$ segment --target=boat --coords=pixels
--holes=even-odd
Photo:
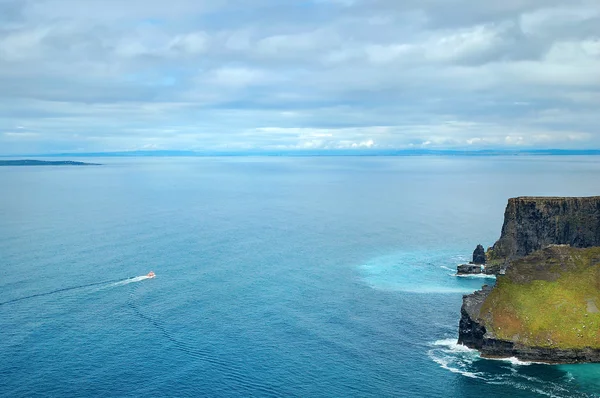
[[[153,278],[155,277],[155,273],[152,271],[150,271],[147,275],[148,278]]]

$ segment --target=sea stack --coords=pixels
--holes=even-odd
[[[483,246],[479,243],[474,251],[472,261],[468,264],[462,264],[457,266],[457,275],[465,275],[482,274],[485,270],[483,266],[486,261],[486,255]]]
[[[486,256],[484,248],[480,243],[476,248],[473,253],[473,258],[472,263],[478,265],[484,265],[486,262]]]

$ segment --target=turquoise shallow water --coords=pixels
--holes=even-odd
[[[507,197],[522,195],[597,195],[600,164],[595,157],[518,157],[500,158],[407,157],[401,158],[246,158],[94,159],[106,165],[92,168],[32,167],[0,168],[0,336],[0,396],[389,396],[448,397],[515,396],[599,396],[599,365],[552,366],[480,359],[476,353],[454,345],[462,295],[494,280],[453,277],[453,267],[468,257],[477,243],[489,245],[498,237]],[[152,270],[157,273],[156,279],[134,278]]]

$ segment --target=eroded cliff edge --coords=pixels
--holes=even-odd
[[[487,255],[490,260],[504,259],[508,261],[528,255],[551,244],[565,244],[575,247],[582,248],[600,246],[600,196],[593,197],[519,197],[509,199],[506,209],[500,238],[488,251]]]
[[[600,362],[600,246],[600,197],[578,198],[544,198],[522,197],[510,199],[505,214],[502,236],[488,252],[488,273],[492,268],[498,275],[496,285],[463,297],[459,327],[459,343],[479,350],[485,357],[516,357],[523,360],[556,363]]]

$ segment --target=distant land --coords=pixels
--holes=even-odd
[[[600,149],[539,149],[517,150],[496,149],[478,150],[442,150],[410,149],[324,149],[322,150],[257,150],[235,151],[207,151],[175,150],[146,150],[134,151],[63,153],[0,155],[5,158],[13,158],[17,156],[38,157],[160,157],[233,157],[256,156],[306,157],[321,156],[462,156],[567,156],[590,155],[600,155]]]
[[[0,166],[95,166],[100,164],[93,163],[89,163],[73,161],[51,161],[33,160],[26,159],[22,160],[0,160]]]

